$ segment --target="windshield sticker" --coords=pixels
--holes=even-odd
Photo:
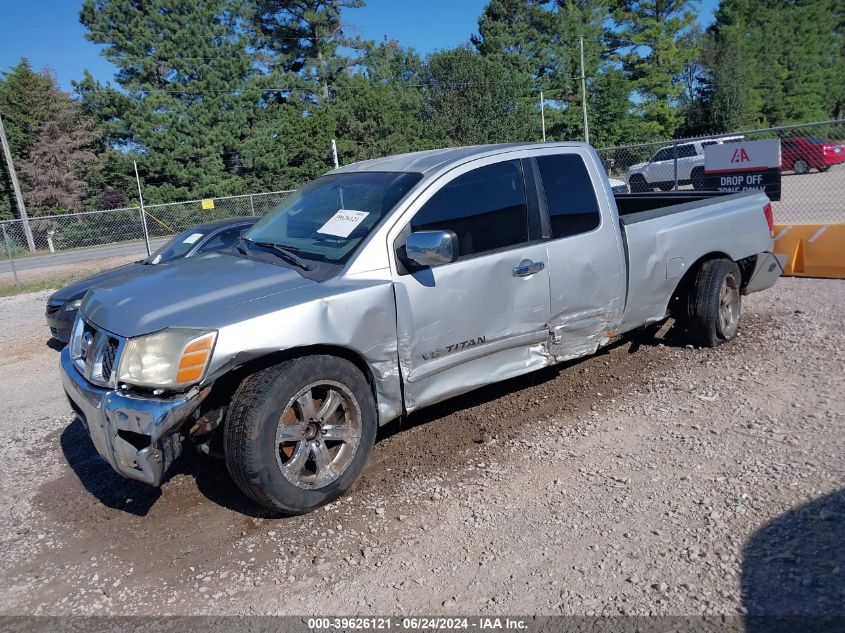
[[[358,211],[354,210],[340,209],[322,226],[316,231],[319,233],[343,238],[347,238],[351,233],[369,214],[369,212]]]
[[[199,240],[203,235],[202,233],[194,233],[189,236],[183,240],[183,243],[188,244],[193,244]]]

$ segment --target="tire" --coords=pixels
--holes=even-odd
[[[794,162],[793,167],[793,171],[797,174],[805,174],[810,171],[810,167],[808,162],[801,157]]]
[[[637,193],[644,192],[652,190],[648,185],[644,177],[640,174],[633,174],[629,179],[629,187],[632,193]]]
[[[736,336],[741,308],[741,275],[739,267],[735,262],[725,259],[714,259],[703,262],[695,278],[695,283],[689,293],[686,319],[687,333],[693,343],[703,347],[714,347],[731,340]]]
[[[705,186],[704,179],[704,173],[703,168],[697,167],[692,170],[691,175],[691,183],[694,190],[703,190]]]
[[[820,172],[827,172],[831,167],[831,165],[824,165],[819,167],[818,168]]]
[[[225,426],[224,449],[227,468],[237,486],[254,501],[281,514],[290,515],[306,513],[330,502],[344,494],[360,475],[374,444],[378,423],[374,397],[366,379],[356,366],[346,360],[331,356],[320,355],[293,359],[260,371],[246,378],[237,390],[232,400]]]

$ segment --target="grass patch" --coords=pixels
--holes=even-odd
[[[20,283],[16,285],[0,286],[0,297],[4,297],[50,289],[58,289],[82,277],[82,275],[74,277],[64,277],[47,279],[39,281],[24,283]]]

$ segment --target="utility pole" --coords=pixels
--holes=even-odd
[[[23,226],[28,246],[31,252],[35,252],[35,245],[28,217],[19,184],[14,166],[12,160],[11,152],[1,117],[0,118],[0,142],[2,145],[6,163],[10,177],[18,209]]]
[[[339,163],[336,143],[336,139],[332,139],[331,144],[333,159],[335,169],[339,168]]]
[[[143,198],[140,180],[137,167],[137,162],[133,161],[134,168],[139,196],[141,220],[146,250],[148,257],[151,255],[151,250],[147,225]]]
[[[542,136],[542,141],[545,142],[546,140],[545,119],[544,116],[544,102],[543,91],[540,91],[540,104],[541,114]]]
[[[581,83],[582,98],[583,118],[584,139],[586,143],[589,143],[589,134],[586,97],[584,65],[584,40],[583,36],[579,36],[580,48],[580,61]]]

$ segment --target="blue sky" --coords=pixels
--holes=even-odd
[[[79,79],[86,68],[99,80],[106,81],[112,78],[115,68],[99,55],[100,47],[84,39],[85,30],[78,22],[79,2],[72,0],[5,0],[0,29],[0,73],[16,64],[21,57],[27,57],[36,69],[47,67],[54,72],[63,88],[70,89],[72,80]],[[355,33],[365,38],[379,41],[386,35],[423,53],[468,42],[471,34],[477,31],[477,18],[488,0],[367,0],[366,7],[348,12],[345,20]],[[700,21],[704,27],[710,23],[718,0],[700,0]]]

